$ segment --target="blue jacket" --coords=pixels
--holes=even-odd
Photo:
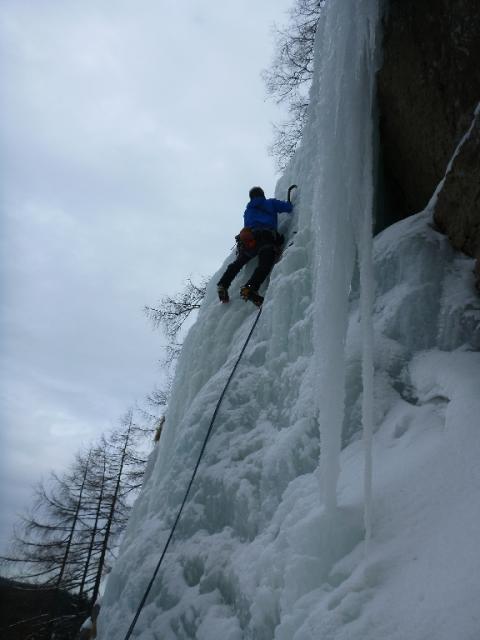
[[[244,226],[254,229],[272,229],[276,230],[278,225],[278,213],[283,212],[291,213],[293,209],[293,205],[289,202],[278,200],[273,198],[269,199],[258,197],[252,199],[247,205],[244,215]]]

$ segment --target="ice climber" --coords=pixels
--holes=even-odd
[[[293,209],[293,203],[272,198],[266,199],[263,189],[259,187],[252,187],[249,193],[250,199],[244,213],[244,227],[236,237],[237,243],[237,257],[228,267],[217,284],[218,298],[224,303],[229,302],[228,288],[237,274],[253,257],[258,256],[258,264],[250,279],[240,288],[240,294],[243,299],[252,301],[256,306],[261,306],[264,298],[257,292],[270,272],[280,251],[284,238],[277,230],[277,223],[278,213],[283,212],[291,213]]]

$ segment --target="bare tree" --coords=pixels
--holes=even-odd
[[[262,73],[268,94],[272,96],[276,102],[286,104],[289,116],[286,120],[274,126],[274,141],[270,148],[270,152],[276,158],[278,169],[283,169],[296,151],[306,120],[308,105],[308,93],[313,75],[314,45],[317,25],[321,10],[327,0],[296,0],[288,15],[288,24],[284,27],[274,26],[275,52],[271,67]]]
[[[151,393],[147,395],[147,403],[152,407],[165,407],[168,403],[169,393],[168,389],[159,388],[155,388]],[[151,416],[153,414],[148,414]]]
[[[161,362],[166,374],[166,382],[164,387],[154,389],[147,397],[147,404],[155,413],[142,409],[145,418],[156,428],[163,415],[163,410],[168,403],[171,390],[174,366],[180,354],[182,344],[179,339],[182,329],[187,321],[195,311],[199,309],[205,296],[208,279],[203,277],[197,285],[190,276],[185,282],[183,289],[175,294],[162,297],[155,307],[145,306],[143,310],[155,328],[161,328],[168,342],[164,347],[164,356]],[[157,412],[159,408],[163,409],[160,416]]]
[[[95,562],[95,553],[98,549],[97,538],[101,533],[104,514],[104,498],[107,488],[107,478],[108,456],[106,441],[103,436],[100,445],[92,451],[95,463],[90,473],[89,482],[89,492],[90,508],[88,512],[84,514],[84,520],[90,520],[87,532],[88,546],[83,563],[83,570],[80,582],[79,589],[79,594],[89,593],[89,587],[92,581],[91,574],[94,570]]]
[[[40,482],[35,489],[35,500],[33,506],[20,520],[20,525],[15,528],[13,550],[11,555],[2,557],[2,560],[17,563],[19,568],[17,575],[20,579],[41,582],[45,585],[58,589],[67,587],[71,577],[70,558],[76,543],[76,536],[83,527],[81,517],[85,498],[84,494],[89,470],[90,455],[78,456],[74,464],[76,481],[71,485],[68,477],[52,473],[48,482]]]
[[[68,471],[60,475],[52,473],[47,481],[36,486],[34,507],[23,517],[15,529],[12,551],[0,559],[9,565],[9,572],[27,588],[42,589],[50,596],[51,608],[34,623],[36,638],[50,638],[54,633],[56,638],[69,638],[73,629],[77,628],[96,599],[102,579],[115,557],[120,535],[124,531],[134,497],[141,485],[146,464],[147,447],[142,446],[146,435],[152,440],[155,429],[136,425],[133,420],[133,411],[128,411],[120,426],[85,453],[78,455]],[[65,596],[78,602],[77,610],[65,616]]]
[[[197,286],[189,276],[186,281],[183,289],[179,292],[173,295],[167,295],[163,297],[155,307],[146,306],[144,309],[147,316],[151,321],[155,328],[162,327],[164,333],[169,341],[169,345],[175,354],[175,347],[181,347],[181,344],[176,342],[179,333],[184,324],[191,314],[200,307],[202,301],[205,295],[207,283],[207,279],[203,278]]]
[[[17,577],[26,582],[22,585],[24,590],[30,588],[38,593],[43,592],[43,600],[50,605],[38,619],[22,621],[31,623],[35,638],[69,638],[84,616],[88,606],[87,600],[82,593],[74,588],[78,567],[79,547],[84,524],[82,518],[86,507],[87,486],[91,465],[91,454],[77,456],[74,465],[75,473],[70,477],[52,474],[48,483],[41,483],[36,487],[34,507],[22,518],[20,527],[16,528],[12,554],[1,559],[16,569]],[[66,613],[65,602],[76,603],[75,608]]]

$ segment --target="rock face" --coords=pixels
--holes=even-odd
[[[389,223],[421,210],[425,207],[437,185],[442,178],[454,150],[471,123],[476,105],[480,100],[480,12],[477,0],[389,0],[384,27],[384,61],[378,76],[381,160],[385,189],[385,206]],[[442,202],[441,226],[451,238],[455,238],[456,246],[470,253],[473,240],[472,224],[479,219],[478,198],[476,204],[476,213],[472,213],[472,196],[471,182],[478,179],[478,171],[473,171],[475,153],[472,140],[463,160],[458,159],[458,171],[464,171],[461,188],[459,181],[449,197]],[[455,201],[455,211],[445,211]],[[444,188],[453,188],[454,177]]]

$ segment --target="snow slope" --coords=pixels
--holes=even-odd
[[[472,261],[458,254],[429,225],[429,210],[397,224],[374,240],[372,277],[371,213],[374,196],[372,103],[378,14],[377,0],[328,2],[319,25],[311,112],[301,149],[278,186],[277,197],[284,197],[289,182],[300,185],[293,219],[282,220],[289,239],[283,257],[272,272],[260,320],[227,393],[177,532],[133,633],[133,638],[220,640],[365,640],[476,640],[480,637],[478,532],[480,525],[480,449],[478,384],[480,373],[480,304],[473,291]],[[229,306],[217,303],[215,284],[225,264],[210,283],[204,304],[182,350],[163,437],[150,462],[143,490],[134,508],[117,563],[109,577],[98,624],[100,640],[123,639],[156,564],[185,491],[217,401],[255,317],[255,308],[234,297]],[[248,276],[241,273],[231,288],[234,293]]]

